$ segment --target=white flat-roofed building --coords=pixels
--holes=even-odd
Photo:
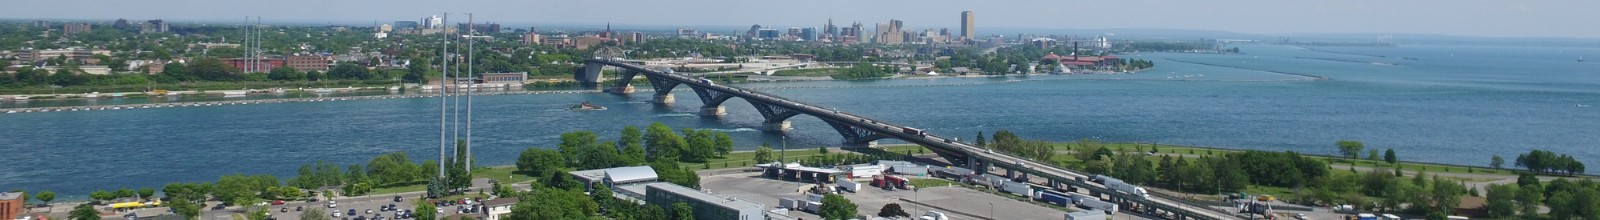
[[[722,197],[713,195],[693,189],[670,183],[652,183],[646,185],[647,191],[646,200],[647,204],[661,207],[666,210],[672,210],[673,203],[684,202],[694,209],[692,213],[696,219],[760,220],[765,218],[763,204],[753,202],[730,197]]]

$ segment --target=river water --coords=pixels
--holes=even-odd
[[[1394,148],[1402,160],[1486,166],[1492,154],[1509,158],[1535,148],[1570,154],[1588,164],[1600,164],[1600,106],[1600,85],[1600,62],[1576,62],[1577,56],[1600,57],[1600,47],[1487,46],[1483,45],[1410,45],[1387,48],[1307,48],[1243,44],[1244,55],[1146,53],[1123,56],[1156,61],[1158,67],[1136,74],[763,83],[738,84],[798,100],[927,130],[935,134],[966,138],[1006,128],[1026,138],[1066,141],[1088,138],[1117,142],[1125,141],[1330,154],[1336,153],[1334,143],[1342,139],[1361,140],[1370,149]],[[439,112],[438,98],[418,98],[73,112],[0,114],[0,189],[53,190],[68,200],[82,199],[88,191],[126,187],[159,187],[167,182],[212,181],[227,173],[270,174],[285,178],[293,176],[300,164],[322,161],[357,165],[382,152],[405,151],[415,160],[437,159]],[[701,104],[692,92],[677,91],[677,103],[666,107],[649,103],[649,92],[623,96],[608,94],[552,94],[483,96],[474,98],[473,127],[475,154],[482,165],[511,165],[524,147],[554,147],[563,131],[595,130],[605,138],[615,138],[623,126],[643,126],[659,121],[676,128],[714,129],[731,133],[740,150],[753,149],[764,141],[778,147],[786,134],[790,149],[839,144],[840,136],[815,117],[792,117],[793,129],[785,134],[756,131],[762,120],[747,102],[737,99],[726,102],[728,115],[718,118],[695,116]],[[604,111],[569,111],[564,108],[585,101],[611,108]],[[26,105],[59,105],[37,101]]]

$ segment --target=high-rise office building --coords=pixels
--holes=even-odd
[[[961,36],[962,40],[971,40],[975,38],[975,32],[974,13],[971,11],[965,11],[961,13]]]
[[[814,27],[807,27],[800,30],[800,38],[806,41],[818,41],[819,39],[818,33]]]

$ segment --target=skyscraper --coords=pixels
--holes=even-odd
[[[975,32],[974,13],[971,11],[963,11],[961,14],[961,40],[971,40],[975,38]]]

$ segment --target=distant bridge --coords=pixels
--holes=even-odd
[[[654,100],[658,103],[674,103],[672,89],[680,85],[689,86],[703,103],[699,114],[709,116],[726,115],[722,103],[734,97],[742,98],[754,106],[764,119],[763,130],[780,131],[790,129],[789,118],[802,114],[819,118],[843,136],[845,144],[856,145],[865,145],[881,139],[892,138],[924,146],[952,163],[968,167],[975,171],[987,172],[991,166],[1005,169],[1008,176],[1017,177],[1035,176],[1047,179],[1050,186],[1058,188],[1064,184],[1111,196],[1114,201],[1125,204],[1137,204],[1139,209],[1148,213],[1167,212],[1180,219],[1199,219],[1208,220],[1231,219],[1231,215],[1215,210],[1186,206],[1180,203],[1153,197],[1146,199],[1111,190],[1101,185],[1085,181],[1088,176],[1046,164],[1004,154],[929,134],[924,131],[830,109],[748,89],[716,84],[711,81],[684,74],[670,73],[653,70],[621,60],[607,59],[591,59],[586,61],[583,71],[575,73],[576,80],[590,86],[598,86],[603,67],[611,66],[622,69],[619,78],[605,88],[607,92],[624,94],[634,92],[631,81],[642,74],[654,87]]]

